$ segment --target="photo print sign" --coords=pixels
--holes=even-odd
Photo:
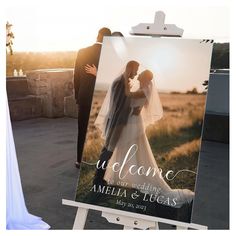
[[[203,83],[209,76],[213,41],[209,40],[176,39],[170,38],[143,38],[105,37],[102,48],[90,116],[77,190],[76,201],[135,213],[187,222],[191,222],[191,214],[195,188],[203,122],[205,109],[206,93]]]

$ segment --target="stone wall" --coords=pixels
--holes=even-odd
[[[39,117],[56,118],[66,116],[73,117],[77,118],[77,106],[74,98],[73,83],[73,69],[45,69],[43,70],[38,70],[30,71],[26,73],[26,77],[19,78],[13,77],[7,78],[7,88],[8,98],[11,115],[12,120],[21,120],[34,118]]]
[[[74,99],[74,95],[66,97],[64,99],[64,115],[68,117],[75,118],[79,117],[78,116],[78,107],[76,103],[76,100]]]
[[[9,106],[11,118],[13,120],[22,120],[35,118],[43,116],[42,115],[42,98],[39,96],[35,96],[31,94],[28,87],[27,78],[25,77],[9,77],[11,78],[7,78],[6,85],[8,97]]]
[[[73,69],[53,69],[51,70],[37,70],[26,73],[28,84],[29,90],[33,95],[42,97],[42,116],[50,118],[64,117],[64,98],[68,96],[73,96]]]

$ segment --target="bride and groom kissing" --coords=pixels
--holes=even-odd
[[[155,82],[153,78],[153,73],[149,70],[144,70],[138,76],[139,62],[132,60],[126,64],[125,71],[114,80],[107,93],[95,122],[95,126],[101,131],[101,135],[105,142],[100,154],[93,182],[93,186],[105,186],[110,183],[119,187],[121,183],[125,183],[125,187],[131,188],[148,183],[152,188],[144,190],[137,189],[156,198],[161,195],[166,198],[175,199],[176,203],[175,207],[179,207],[187,202],[190,203],[193,199],[194,193],[187,189],[171,189],[162,177],[161,173],[151,149],[146,133],[146,129],[149,125],[154,124],[163,117],[163,110]],[[131,85],[137,76],[139,84],[138,89],[134,90]],[[123,175],[121,180],[119,172],[122,166]],[[136,146],[132,151],[132,147]],[[127,156],[128,151],[130,156]]]
[[[138,79],[140,86],[139,90],[135,92],[131,92],[130,80],[133,80],[137,74],[137,72],[140,64],[136,61],[129,61],[126,66],[125,71],[117,78],[113,82],[110,89],[107,94],[97,118],[94,124],[102,131],[102,135],[105,140],[104,148],[103,146],[99,159],[99,162],[102,166],[102,168],[97,168],[93,183],[94,184],[106,185],[107,184],[104,178],[107,166],[109,161],[112,156],[114,151],[119,144],[120,138],[125,135],[123,131],[130,122],[130,117],[135,116],[139,116],[142,108],[141,104],[137,104],[137,106],[133,106],[132,101],[136,99],[141,99],[145,97],[143,90],[149,83],[153,79],[152,71],[146,70],[139,74]],[[103,114],[106,109],[108,108],[107,114]],[[122,138],[128,138],[127,136]],[[128,152],[129,146],[127,150]]]

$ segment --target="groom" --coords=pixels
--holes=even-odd
[[[105,36],[110,36],[111,34],[110,29],[104,27],[99,30],[97,37],[97,42],[91,46],[86,48],[80,49],[77,55],[74,72],[74,89],[76,102],[78,105],[78,127],[77,150],[77,162],[76,160],[75,165],[78,169],[82,160],[82,156],[83,150],[86,134],[89,117],[90,111],[93,95],[96,78],[95,76],[90,74],[86,73],[85,68],[86,64],[95,65],[98,69],[99,59],[104,35]]]
[[[126,96],[125,87],[125,83],[128,83],[129,79],[133,79],[137,74],[137,72],[140,64],[136,61],[129,61],[126,66],[124,73],[117,78],[113,83],[111,89],[111,95],[109,107],[110,107],[108,115],[108,119],[106,125],[106,137],[105,144],[101,152],[99,159],[100,163],[104,168],[97,168],[95,176],[92,184],[99,185],[105,185],[107,181],[103,180],[108,162],[112,155],[115,147],[118,141],[124,126],[126,125],[129,115],[131,111],[130,104],[130,97]],[[140,113],[140,110],[137,110],[136,113]]]

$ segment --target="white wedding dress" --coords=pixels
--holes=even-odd
[[[155,159],[145,132],[146,126],[161,118],[163,113],[157,90],[153,87],[145,90],[144,91],[146,98],[132,99],[131,103],[131,107],[142,107],[142,111],[139,116],[130,114],[126,125],[123,129],[121,135],[110,160],[104,178],[108,183],[112,183],[115,185],[120,186],[125,183],[125,187],[136,189],[153,196],[152,197],[162,196],[163,200],[169,198],[168,200],[175,199],[174,207],[180,207],[187,202],[190,203],[194,197],[194,193],[187,189],[171,189],[169,186],[161,176]],[[118,172],[114,172],[110,167],[117,162],[122,163],[129,149],[133,144],[137,144],[138,150],[132,158],[128,158],[129,160],[124,166],[122,172],[123,172],[121,180]],[[129,169],[130,167],[134,170],[142,166],[143,175],[129,173]],[[147,176],[143,173],[149,168],[156,169],[156,174],[153,178],[152,174]],[[150,93],[157,93],[157,95],[154,96]],[[158,110],[151,107],[155,107],[159,106]],[[132,168],[133,164],[134,168]]]
[[[6,119],[7,128],[6,126],[6,230],[46,230],[51,227],[39,217],[31,214],[28,211],[25,204],[24,197],[22,189],[20,176],[18,166],[14,140],[12,130],[8,104],[6,106],[7,110],[6,111],[7,118]]]

